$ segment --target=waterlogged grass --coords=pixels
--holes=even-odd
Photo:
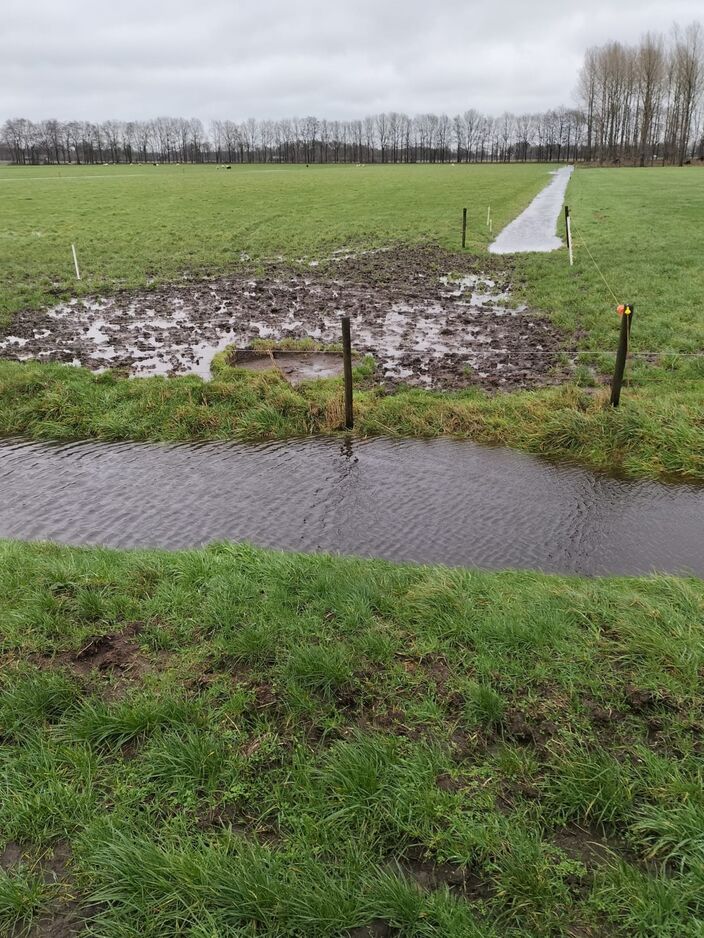
[[[695,938],[704,927],[704,806],[701,757],[704,590],[700,581],[674,578],[587,580],[517,573],[488,573],[284,554],[226,545],[186,553],[116,552],[1,543],[0,559],[0,930],[36,925],[39,935],[57,934],[56,922],[87,920],[100,936],[371,936],[511,938],[588,935]]]
[[[243,252],[255,261],[282,255],[293,262],[305,256],[319,258],[337,249],[378,247],[389,243],[438,241],[457,248],[460,242],[462,208],[470,208],[469,246],[475,251],[485,248],[489,238],[485,222],[489,202],[496,227],[504,225],[520,212],[549,179],[546,165],[512,167],[508,173],[502,166],[241,166],[223,172],[212,166],[150,166],[0,168],[1,227],[0,233],[0,321],[19,309],[44,305],[74,296],[177,280],[184,275],[199,277],[238,269]],[[76,282],[70,244],[76,243],[82,279]]]
[[[481,442],[508,445],[556,459],[568,459],[593,468],[620,471],[629,475],[704,480],[704,420],[702,416],[702,379],[679,380],[674,386],[663,368],[658,372],[661,384],[655,385],[653,373],[624,392],[624,405],[616,410],[608,406],[608,391],[568,386],[538,391],[492,395],[477,391],[440,393],[412,390],[389,394],[368,385],[371,366],[367,360],[355,370],[358,387],[355,397],[355,432],[364,435],[427,437],[449,435]],[[344,422],[342,385],[339,379],[313,382],[293,388],[275,372],[256,374],[219,365],[214,380],[205,383],[196,377],[127,379],[108,373],[98,375],[68,366],[0,362],[0,434],[64,440],[261,440],[339,431]]]

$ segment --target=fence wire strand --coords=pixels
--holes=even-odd
[[[580,231],[578,235],[579,242],[584,247],[593,263],[598,273],[617,305],[622,301],[617,296],[601,270],[583,236]]]

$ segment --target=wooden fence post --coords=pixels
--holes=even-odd
[[[619,342],[614,373],[612,381],[610,402],[613,407],[618,407],[620,402],[620,396],[628,350],[628,345],[634,308],[633,304],[628,304],[623,307],[618,307],[621,314],[621,324]]]
[[[353,402],[352,369],[351,337],[350,328],[350,318],[346,315],[342,320],[343,367],[344,371],[345,422],[345,429],[349,430],[353,429]]]

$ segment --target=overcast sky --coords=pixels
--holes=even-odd
[[[571,105],[578,67],[586,47],[613,39],[635,42],[646,29],[667,32],[675,19],[683,24],[702,17],[702,0],[593,0],[579,4],[566,0],[237,0],[26,0],[0,0],[0,120],[16,116],[88,120],[145,118],[160,115],[234,119],[299,116],[354,118],[384,110],[458,112],[474,107],[486,112],[541,110],[561,104]]]

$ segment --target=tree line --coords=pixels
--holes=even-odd
[[[85,164],[151,162],[176,163],[350,163],[548,161],[567,161],[578,158],[586,130],[582,110],[561,108],[538,115],[515,116],[507,113],[496,120],[471,110],[457,116],[426,114],[414,116],[392,112],[349,121],[332,121],[312,116],[282,120],[212,121],[206,132],[201,120],[163,117],[147,121],[97,123],[48,120],[35,123],[23,118],[5,121],[0,136],[10,161],[22,164],[66,163]]]
[[[683,163],[694,158],[704,159],[704,135],[701,104],[704,87],[704,42],[701,24],[695,23],[683,30],[675,27],[670,38],[649,34],[635,47],[614,43],[588,49],[579,76],[576,108],[559,107],[540,114],[486,116],[471,108],[460,115],[384,113],[348,121],[321,119],[314,116],[279,120],[212,121],[207,129],[199,119],[160,117],[152,120],[89,122],[49,120],[33,122],[24,118],[7,119],[0,130],[0,157],[19,164],[71,163],[84,164],[152,162],[167,163],[354,163],[582,161],[596,162]]]
[[[638,45],[628,46],[615,42],[588,49],[579,76],[578,92],[586,123],[585,159],[601,162],[631,161],[643,166],[658,160],[681,165],[694,156],[704,158],[701,100],[704,87],[704,32],[700,23],[695,22],[683,30],[675,26],[670,37],[647,33]]]

